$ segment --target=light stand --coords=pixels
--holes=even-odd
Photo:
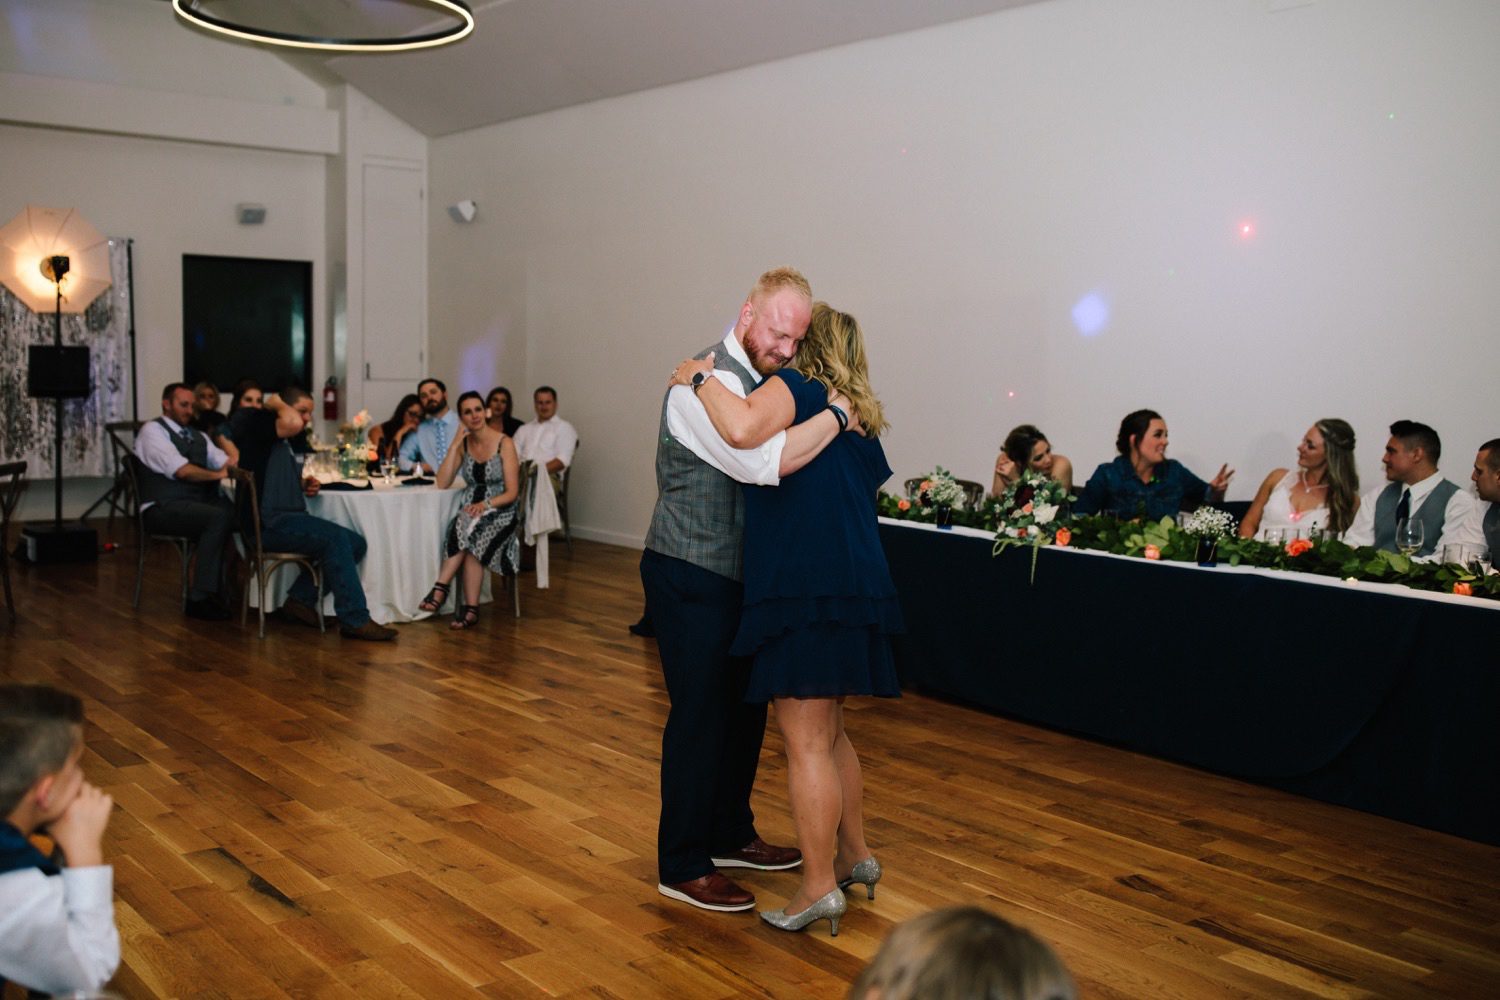
[[[55,407],[54,469],[54,520],[50,528],[27,527],[23,529],[29,560],[38,563],[80,562],[97,560],[97,532],[81,523],[64,525],[62,516],[64,391],[53,392]],[[39,270],[55,285],[55,306],[54,349],[60,353],[62,346],[62,282],[70,269],[70,258],[65,255],[52,255],[43,259]]]

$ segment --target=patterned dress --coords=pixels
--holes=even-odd
[[[445,556],[450,557],[461,551],[472,553],[490,571],[506,575],[517,575],[520,558],[520,545],[517,530],[517,504],[513,502],[500,507],[488,509],[477,518],[470,516],[462,507],[449,524],[445,537]],[[504,471],[499,449],[483,466],[476,462],[465,447],[459,473],[467,484],[464,491],[463,506],[481,502],[505,492]]]

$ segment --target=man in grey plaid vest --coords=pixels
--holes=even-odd
[[[692,387],[670,387],[662,405],[655,465],[659,491],[640,567],[647,605],[656,630],[670,706],[662,747],[662,807],[658,833],[659,893],[701,908],[720,911],[748,910],[754,906],[753,895],[716,870],[724,866],[779,871],[802,863],[799,850],[767,844],[756,834],[750,800],[764,732],[767,706],[744,703],[750,661],[728,655],[741,614],[742,482],[770,486],[815,457],[840,431],[836,417],[828,411],[750,447],[735,449],[718,436]],[[742,306],[734,329],[696,357],[713,356],[714,376],[741,397],[793,358],[811,319],[811,292],[805,277],[791,268],[780,268],[763,274]]]

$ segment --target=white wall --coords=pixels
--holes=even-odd
[[[1500,271],[1500,59],[1500,5],[1478,0],[1324,0],[1272,13],[1264,0],[1057,0],[434,140],[431,149],[432,206],[475,198],[481,218],[465,228],[431,212],[431,332],[435,366],[463,389],[505,380],[523,401],[536,383],[553,383],[582,438],[573,521],[598,538],[639,541],[655,498],[651,465],[661,386],[674,362],[718,336],[759,270],[785,262],[804,268],[817,294],[861,318],[870,341],[873,375],[895,425],[885,443],[898,479],[941,464],[986,483],[999,440],[1015,422],[1038,422],[1084,474],[1109,456],[1120,416],[1141,405],[1163,411],[1173,431],[1172,454],[1206,477],[1224,460],[1241,469],[1230,496],[1247,497],[1269,466],[1293,462],[1295,441],[1315,418],[1341,415],[1357,426],[1364,481],[1374,484],[1387,423],[1400,416],[1427,420],[1445,435],[1448,473],[1464,479],[1476,443],[1497,433],[1492,376],[1500,363],[1491,301]],[[1091,291],[1109,304],[1109,322],[1092,338],[1081,335],[1069,313]]]
[[[269,52],[208,38],[177,23],[168,5],[150,0],[123,0],[105,5],[88,0],[5,0],[0,22],[0,222],[32,203],[76,208],[104,234],[134,239],[136,318],[143,417],[156,412],[160,386],[182,376],[181,257],[185,253],[310,260],[314,269],[314,377],[323,379],[331,362],[326,246],[325,158],[339,149],[338,114],[327,109],[324,90]],[[268,216],[262,226],[239,226],[234,209],[240,201],[266,205]]]
[[[157,413],[160,386],[182,377],[182,254],[196,254],[312,260],[314,270],[317,347],[315,375],[324,369],[327,312],[324,292],[323,157],[150,139],[0,125],[0,214],[8,218],[29,203],[75,208],[106,235],[134,238],[135,306],[142,417]],[[240,226],[235,219],[235,204],[246,200],[268,206],[267,222],[259,226]]]

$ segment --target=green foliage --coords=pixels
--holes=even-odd
[[[1318,541],[1292,555],[1288,547],[1230,535],[1218,541],[1217,556],[1222,563],[1314,574],[1342,579],[1400,584],[1419,590],[1452,594],[1456,584],[1468,584],[1473,596],[1500,601],[1500,574],[1479,575],[1461,566],[1413,561],[1407,556],[1366,547],[1353,547],[1336,540]],[[1101,516],[1075,516],[1065,522],[1071,534],[1069,547],[1143,558],[1147,545],[1155,545],[1162,560],[1189,562],[1196,561],[1198,538],[1179,529],[1171,517],[1156,521],[1124,521]],[[987,500],[978,511],[954,510],[953,524],[990,531],[996,528],[997,504]],[[881,493],[878,502],[879,515],[898,520],[932,521],[932,514],[913,505],[908,511],[899,510],[899,498]]]

